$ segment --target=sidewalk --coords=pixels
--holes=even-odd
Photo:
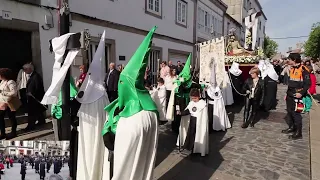
[[[320,180],[320,130],[319,132],[320,126],[320,104],[316,105],[314,103],[312,109],[310,112],[310,136],[311,156],[311,173],[312,177],[311,180]],[[320,92],[320,89],[319,91],[316,92]]]

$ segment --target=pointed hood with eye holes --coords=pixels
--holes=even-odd
[[[179,74],[177,80],[175,81],[177,84],[177,88],[175,89],[175,93],[178,93],[178,90],[181,85],[185,85],[186,88],[190,88],[192,84],[191,67],[190,69],[191,61],[191,56],[192,54],[190,53],[183,69]]]
[[[120,117],[129,117],[143,110],[148,111],[152,111],[158,114],[157,108],[148,91],[144,86],[144,77],[148,61],[150,49],[152,42],[153,35],[158,26],[154,26],[150,31],[144,39],[122,72],[121,72],[118,84],[118,98],[105,108],[108,113],[108,121],[106,122],[102,131],[102,136],[108,132],[112,132],[115,134],[118,121]]]

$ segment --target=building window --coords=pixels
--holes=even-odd
[[[177,18],[175,19],[177,19],[177,23],[178,23],[185,26],[187,25],[187,4],[186,2],[181,0],[177,0],[177,7],[176,12],[177,12],[176,14]]]
[[[23,146],[23,141],[20,141],[20,146]]]
[[[259,23],[259,30],[261,30],[261,20]]]
[[[161,16],[161,7],[162,3],[161,0],[147,0],[147,11],[157,15]]]
[[[210,33],[211,31],[211,26],[210,22],[211,16],[208,12],[205,12],[205,18],[204,16],[205,21],[204,26],[205,24],[205,31],[206,33]]]
[[[11,146],[15,146],[15,141],[11,141]]]
[[[243,5],[244,9],[247,9],[247,1],[245,0],[243,1]]]
[[[230,28],[230,22],[227,22],[227,34],[229,34]]]
[[[260,47],[260,38],[258,38],[258,47]]]
[[[204,10],[202,10],[199,6],[198,11],[198,28],[200,31],[204,31],[204,18],[205,14]]]
[[[264,25],[263,29],[264,35],[265,33],[265,27]]]
[[[28,141],[28,145],[26,146],[30,147],[33,147],[32,142],[33,141]]]

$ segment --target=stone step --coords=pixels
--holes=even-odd
[[[19,124],[17,128],[17,130],[18,136],[12,139],[9,140],[12,141],[29,140],[30,140],[51,134],[53,134],[54,133],[52,124],[52,120],[50,119],[46,119],[46,124],[43,125],[35,128],[37,129],[32,131],[26,132],[22,130],[27,127],[28,123]],[[6,129],[6,133],[10,133],[11,131],[11,127],[7,127]]]

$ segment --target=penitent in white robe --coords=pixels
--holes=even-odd
[[[163,104],[163,97],[164,99],[164,103],[166,102],[166,91],[164,91],[164,98],[163,95],[163,91],[162,93],[160,89],[160,91],[156,89],[154,89],[149,91],[151,98],[156,105],[157,107],[157,109],[159,113],[159,120],[161,121],[165,121],[166,117],[165,114],[166,116],[166,108],[165,104]]]
[[[115,138],[114,161],[114,167],[113,176],[112,180],[151,180],[153,177],[153,172],[155,164],[158,136],[158,126],[157,117],[156,113],[149,111],[144,111],[144,110],[127,118],[121,117],[118,122],[116,135]],[[109,169],[107,165],[103,169],[103,180],[108,180],[109,174]]]
[[[214,101],[208,100],[208,103],[213,105],[213,112],[207,112],[209,113],[213,113],[213,124],[212,126],[213,130],[219,131],[221,130],[225,131],[227,129],[231,128],[231,124],[230,122],[226,111],[224,102],[221,91],[219,87],[213,88],[215,87],[210,87],[207,91],[208,96]]]
[[[207,103],[203,100],[199,100],[201,101],[195,102],[191,101],[186,108],[187,109],[188,109],[191,114],[186,116],[182,116],[181,118],[181,122],[179,130],[179,133],[176,145],[181,147],[184,143],[186,139],[188,131],[190,120],[190,116],[193,116],[197,118],[196,127],[196,132],[193,153],[200,153],[202,157],[209,153],[209,138],[208,117]],[[192,109],[196,106],[196,110],[194,113]]]
[[[104,109],[109,103],[108,97],[104,85],[104,71],[103,67],[105,67],[104,60],[105,48],[105,31],[102,36],[98,47],[88,71],[87,75],[81,87],[77,96],[77,99],[81,104],[78,114],[79,118],[79,125],[78,129],[79,133],[78,148],[77,180],[102,180],[103,166],[109,166],[108,156],[108,152],[104,145],[103,138],[101,134],[105,121],[107,118],[107,114]]]
[[[156,96],[155,102],[159,113],[159,120],[162,121],[166,121],[166,116],[165,118],[166,114],[166,88],[163,84],[162,86],[159,86],[156,91],[157,91]]]
[[[224,74],[224,81],[226,82],[226,86],[222,89],[222,94],[225,106],[226,105],[232,105],[234,102],[232,88],[231,82],[227,71],[225,71]]]

